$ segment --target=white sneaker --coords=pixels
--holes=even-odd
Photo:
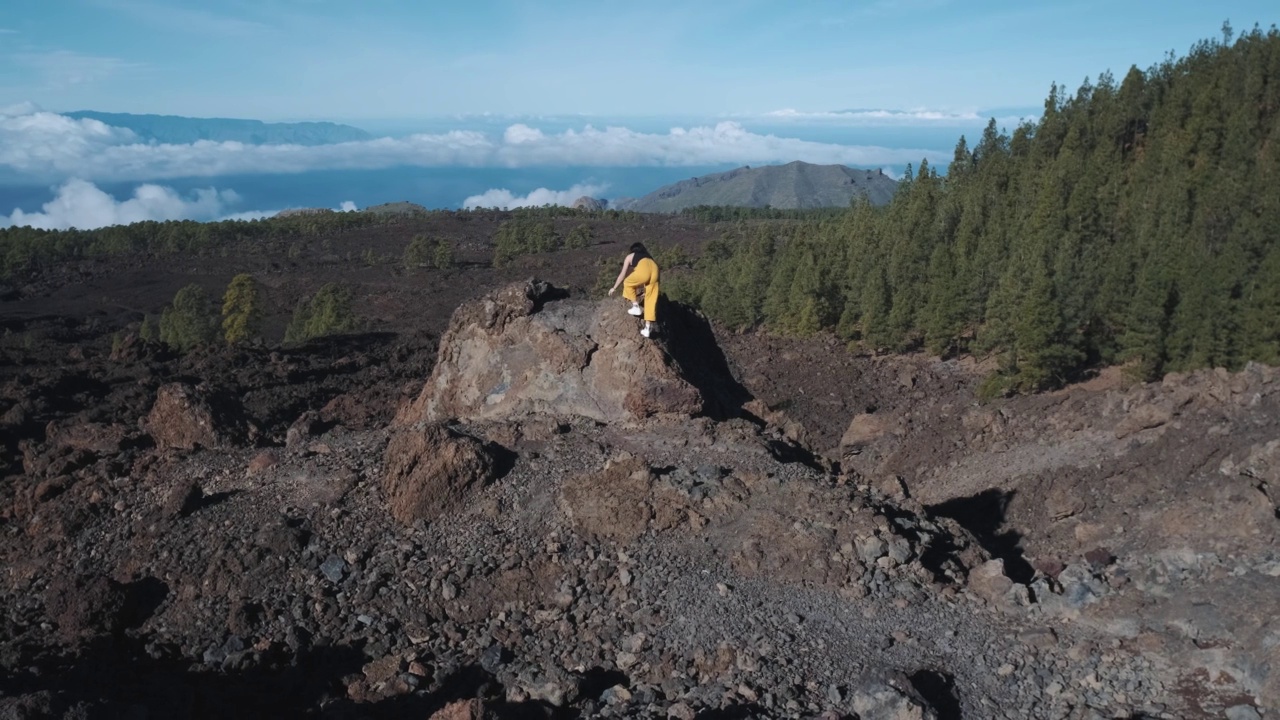
[[[634,305],[626,311],[633,316],[642,316],[643,312],[639,305]]]
[[[649,327],[643,327],[640,332],[643,337],[648,338],[650,337],[651,332]]]

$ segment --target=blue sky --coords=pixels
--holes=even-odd
[[[791,109],[810,112],[857,108],[978,112],[1039,106],[1053,80],[1073,88],[1107,69],[1121,76],[1132,63],[1145,69],[1171,50],[1181,55],[1197,40],[1216,36],[1224,19],[1241,29],[1280,22],[1280,3],[1258,0],[1192,1],[1070,0],[1062,2],[913,0],[735,0],[616,2],[608,0],[423,2],[416,0],[17,0],[0,4],[0,107],[27,101],[54,112],[82,109],[265,119],[395,119],[471,113],[631,116],[732,116]]]

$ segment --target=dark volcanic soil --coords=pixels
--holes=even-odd
[[[333,237],[291,253],[267,248],[252,257],[110,258],[23,279],[17,298],[0,303],[0,432],[0,717],[469,717],[1270,718],[1280,698],[1280,569],[1276,501],[1280,476],[1280,375],[1272,368],[1201,372],[1130,387],[1115,371],[1057,393],[979,404],[973,395],[983,368],[971,359],[853,357],[835,339],[719,334],[697,352],[724,361],[733,377],[687,377],[698,389],[742,384],[721,420],[672,412],[608,423],[554,410],[426,425],[397,415],[424,391],[453,309],[511,281],[536,275],[572,292],[530,312],[569,317],[608,302],[587,292],[633,240],[697,248],[720,230],[669,219],[596,226],[597,247],[529,257],[502,271],[486,267],[494,218],[436,219]],[[296,300],[333,279],[354,284],[369,331],[298,346],[207,350],[182,358],[117,332],[160,310],[178,288],[195,280],[219,295],[232,275],[245,270],[267,286],[276,338]],[[581,319],[557,327],[591,327],[594,340],[583,364],[554,370],[624,384],[634,377],[596,378],[635,353],[627,321],[590,325]],[[427,232],[451,238],[460,249],[460,269],[404,273],[397,261],[412,235]],[[497,333],[481,357],[500,378],[509,352],[531,337]],[[719,365],[674,363],[644,372],[703,373]],[[668,358],[682,357],[677,336],[661,340]],[[359,261],[366,247],[387,260],[368,268]]]

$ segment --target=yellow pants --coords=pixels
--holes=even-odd
[[[651,258],[642,258],[637,264],[634,270],[624,279],[623,297],[633,302],[637,302],[637,289],[643,287],[644,293],[644,319],[649,322],[656,322],[656,309],[659,291],[659,270],[657,265]]]

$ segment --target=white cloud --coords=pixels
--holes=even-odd
[[[19,34],[17,30],[6,28],[0,28],[0,35]]]
[[[137,186],[131,198],[119,201],[90,182],[74,178],[59,186],[53,199],[43,205],[41,212],[27,212],[16,208],[10,216],[0,215],[0,228],[12,226],[29,226],[42,229],[61,229],[76,228],[85,230],[144,221],[188,220],[207,221],[238,220],[246,221],[274,217],[281,210],[259,210],[228,212],[229,207],[239,204],[242,198],[233,189],[197,189],[185,198],[172,188],[151,184]],[[343,201],[336,212],[353,212],[359,210],[353,201]]]
[[[216,220],[221,221],[225,220],[238,221],[246,221],[262,219],[273,217],[279,213],[279,210],[267,210],[265,211],[257,210],[255,211],[248,211],[228,214],[217,217]]]
[[[482,194],[468,197],[462,203],[462,208],[499,208],[540,207],[544,205],[570,206],[578,199],[585,196],[598,198],[608,187],[604,185],[577,184],[567,190],[561,191],[539,188],[524,196],[517,196],[507,189],[491,189]]]
[[[832,111],[804,111],[787,108],[766,113],[761,117],[767,120],[783,122],[820,123],[831,125],[860,126],[937,127],[941,128],[979,126],[984,125],[993,116],[979,111],[955,111],[920,109],[912,110],[856,109]],[[1037,117],[1030,115],[1006,115],[996,116],[997,124],[1003,127],[1013,127],[1024,121],[1035,121]]]
[[[28,101],[22,102],[7,106],[0,106],[0,121],[12,117],[28,115],[32,115],[41,112],[41,108],[37,105]]]
[[[644,133],[621,127],[571,129],[551,134],[521,123],[510,125],[499,139],[478,131],[466,130],[318,146],[268,145],[205,141],[188,144],[144,144],[128,131],[89,120],[76,121],[51,112],[0,114],[0,181],[59,182],[73,176],[94,181],[142,181],[182,177],[269,173],[294,173],[325,169],[377,169],[398,166],[437,167],[586,167],[701,166],[725,164],[762,164],[794,161],[873,167],[918,162],[922,157],[945,162],[949,154],[924,149],[832,144],[751,132],[736,122],[720,122],[712,126],[673,128],[665,133]]]
[[[15,226],[29,226],[45,229],[63,229],[72,228],[89,229],[152,220],[176,220],[181,219],[212,220],[222,216],[227,206],[239,202],[239,197],[233,190],[198,189],[190,197],[184,198],[171,188],[148,184],[137,187],[131,198],[120,202],[88,181],[73,179],[60,186],[53,200],[43,205],[42,212],[26,212],[17,208],[7,217],[0,215],[0,227]]]

